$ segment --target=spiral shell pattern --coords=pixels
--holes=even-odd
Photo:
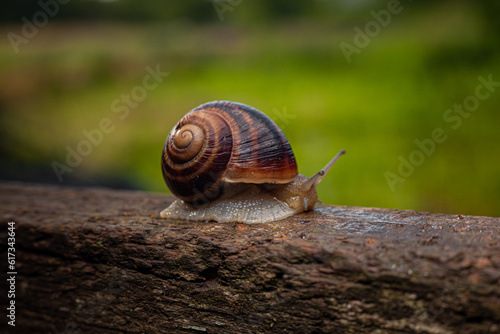
[[[256,109],[243,104],[226,101],[214,101],[202,105],[194,109],[184,116],[172,130],[166,140],[162,155],[162,165],[163,175],[167,185],[174,195],[190,204],[202,204],[216,199],[223,194],[225,184],[232,183],[287,183],[292,181],[297,174],[297,167],[294,155],[289,143],[280,129],[268,116]]]

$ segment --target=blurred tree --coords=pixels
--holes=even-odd
[[[486,39],[484,45],[489,48],[497,50],[500,48],[500,21],[499,17],[500,11],[500,1],[494,0],[475,1],[469,0],[477,5],[480,11],[481,15],[483,19],[485,34],[484,34]]]
[[[139,2],[131,0],[101,1],[93,0],[74,0],[62,5],[56,0],[28,0],[24,1],[6,0],[7,4],[0,13],[0,22],[19,22],[24,15],[29,19],[37,12],[46,8],[57,9],[57,15],[51,15],[53,20],[90,19],[137,20],[143,21],[148,20],[160,20],[180,18],[185,17],[199,22],[220,20],[213,4],[217,0],[189,0],[180,2],[174,1],[167,1],[161,2],[153,0],[147,0]],[[309,15],[313,12],[315,1],[287,0],[268,1],[262,0],[252,0],[247,9],[253,9],[251,15],[256,19],[264,19],[271,20],[279,18],[298,17]],[[218,1],[234,7],[242,5],[245,1],[238,1],[220,0]]]
[[[20,23],[22,17],[32,18],[34,14],[47,8],[55,9],[56,15],[50,15],[52,20],[123,20],[144,21],[165,20],[181,18],[187,18],[197,22],[216,21],[220,20],[214,5],[216,1],[236,8],[240,6],[246,11],[245,15],[236,15],[236,17],[243,17],[257,21],[309,17],[319,19],[328,17],[339,12],[341,7],[351,10],[366,10],[372,8],[384,6],[388,0],[369,0],[347,1],[342,2],[327,0],[320,1],[280,0],[269,1],[263,0],[199,0],[169,1],[145,0],[140,2],[131,0],[74,0],[61,5],[58,0],[4,0],[4,5],[0,14],[0,23]],[[483,20],[490,39],[493,44],[499,44],[492,39],[500,34],[500,21],[497,16],[500,11],[500,2],[496,0],[485,0],[481,1],[467,0],[454,0],[453,3],[468,3],[476,7]],[[422,8],[435,5],[444,2],[450,2],[450,0],[421,0],[411,4]]]

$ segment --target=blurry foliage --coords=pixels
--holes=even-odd
[[[351,1],[255,0],[227,1],[232,7],[219,16],[216,3],[209,1],[84,1],[74,0],[60,7],[59,13],[15,55],[6,37],[0,44],[0,153],[2,157],[0,176],[4,178],[58,183],[50,163],[65,160],[67,146],[74,147],[83,139],[82,130],[96,129],[103,118],[110,118],[116,127],[73,172],[65,174],[64,184],[95,184],[166,191],[159,165],[159,157],[164,140],[171,127],[190,109],[208,100],[227,99],[246,103],[264,111],[278,123],[292,144],[302,174],[312,175],[342,147],[348,152],[319,187],[320,198],[327,203],[404,208],[444,212],[500,215],[500,178],[497,171],[500,160],[499,119],[500,91],[493,93],[456,131],[446,128],[448,139],[392,193],[383,172],[397,172],[399,156],[407,157],[416,148],[414,140],[428,138],[435,127],[444,127],[442,116],[445,111],[474,93],[479,75],[500,79],[500,22],[497,18],[500,6],[498,1],[400,1],[405,9],[348,64],[339,47],[340,42],[353,43],[354,27],[362,27],[373,18],[369,11],[386,9],[387,1]],[[147,67],[157,65],[171,74],[122,120],[112,110],[112,102],[142,83]],[[0,13],[1,35],[20,30],[22,17],[31,18],[40,8],[39,1],[8,1]],[[291,115],[287,120],[279,117],[284,113]]]
[[[139,6],[137,1],[130,0],[106,1],[74,0],[60,6],[60,11],[57,15],[56,20],[73,20],[77,19],[88,20],[96,20],[107,19],[127,21],[162,21],[183,18],[199,22],[219,22],[218,12],[213,8],[218,5],[221,10],[228,14],[235,8],[241,5],[245,5],[245,14],[237,17],[244,17],[254,20],[274,20],[284,18],[309,16],[316,13],[315,9],[322,5],[317,1],[283,0],[266,1],[262,0],[197,0],[175,1],[142,0]],[[17,22],[24,16],[30,17],[36,12],[40,10],[39,0],[22,1],[6,0],[8,4],[7,8],[0,13],[0,20],[4,21]],[[41,0],[50,2],[55,0]]]

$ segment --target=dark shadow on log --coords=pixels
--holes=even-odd
[[[1,321],[1,333],[351,333],[500,333],[500,218],[435,214],[421,212],[357,207],[319,206],[312,212],[301,214],[284,221],[256,225],[205,223],[161,220],[157,213],[173,200],[169,196],[140,192],[65,188],[4,183],[0,185],[2,257],[6,266],[7,222],[16,222],[16,328],[8,326],[6,317]]]

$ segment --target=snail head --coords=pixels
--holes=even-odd
[[[342,150],[318,172],[310,178],[300,174],[290,183],[285,186],[277,195],[279,199],[285,202],[293,209],[299,211],[303,211],[312,210],[318,198],[316,188],[335,163],[342,155],[346,153],[345,150]]]

